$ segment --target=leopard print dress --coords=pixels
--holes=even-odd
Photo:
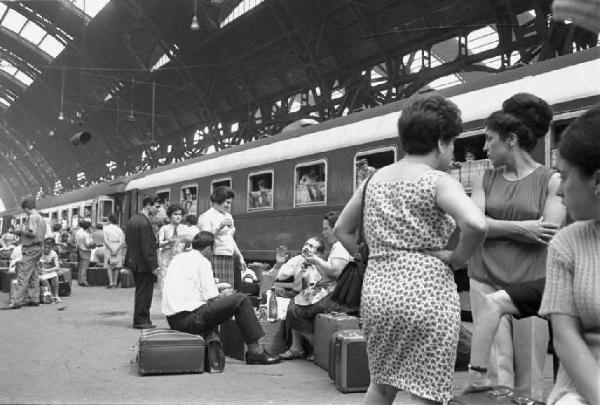
[[[455,227],[455,222],[436,205],[435,184],[443,172],[431,170],[415,181],[378,181],[375,176],[367,187],[364,210],[364,232],[370,251],[369,261],[363,284],[360,313],[364,320],[364,331],[366,338],[371,382],[390,385],[424,398],[445,403],[452,397],[452,383],[460,325],[460,310],[458,294],[452,271],[446,263],[422,251],[444,249]]]

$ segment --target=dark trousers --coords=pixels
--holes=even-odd
[[[31,246],[22,246],[22,265],[17,268],[17,287],[13,298],[11,304],[16,305],[22,305],[27,291],[30,299],[29,300],[34,303],[39,303],[39,265],[42,254],[42,249],[41,245],[33,245]]]
[[[153,273],[145,273],[133,272],[135,283],[135,294],[134,309],[133,324],[138,325],[150,323],[150,308],[152,303],[153,293],[153,289],[156,277]]]
[[[248,297],[244,294],[238,292],[224,297],[220,297],[210,300],[205,304],[191,312],[189,311],[180,312],[167,318],[170,327],[175,330],[195,334],[204,335],[212,331],[220,324],[234,316],[236,322],[244,341],[248,344],[256,342],[265,334],[257,319],[252,305]]]
[[[89,266],[91,258],[91,251],[86,250],[78,249],[77,254],[78,252],[78,284],[83,285],[87,285],[87,273]]]

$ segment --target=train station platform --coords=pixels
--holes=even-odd
[[[75,282],[71,297],[64,297],[62,304],[48,304],[11,311],[0,311],[0,403],[7,404],[31,403],[76,404],[334,404],[360,404],[364,393],[344,394],[337,391],[326,371],[305,360],[290,361],[270,366],[250,366],[229,357],[223,374],[193,374],[140,377],[135,363],[136,346],[140,331],[131,328],[134,289],[107,289],[103,287],[78,287]],[[156,290],[150,315],[157,327],[168,327],[165,319],[160,312],[160,297]],[[466,373],[458,371],[454,383],[456,391],[462,386]],[[401,404],[410,403],[409,395],[401,393],[394,403]],[[551,368],[547,366],[546,395],[551,387]],[[7,305],[8,294],[0,292],[0,304]]]

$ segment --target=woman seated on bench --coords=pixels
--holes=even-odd
[[[280,355],[282,359],[287,360],[303,358],[307,357],[303,347],[304,338],[312,345],[314,337],[314,321],[317,314],[332,312],[347,312],[348,308],[343,307],[333,301],[329,298],[334,289],[338,277],[351,259],[350,255],[337,240],[332,232],[334,226],[339,216],[339,210],[326,213],[323,220],[323,235],[332,246],[327,262],[321,257],[324,248],[322,239],[312,238],[307,241],[302,251],[304,263],[314,266],[320,275],[320,279],[315,283],[302,290],[289,304],[286,317],[287,326],[292,330],[292,343],[289,349]]]
[[[54,238],[48,236],[44,241],[42,257],[40,258],[41,270],[40,285],[49,287],[53,298],[52,297],[53,302],[58,303],[62,302],[58,294],[58,276],[60,268],[58,255],[54,249],[56,245]]]

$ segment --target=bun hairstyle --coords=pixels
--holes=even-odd
[[[530,153],[535,147],[538,139],[544,137],[548,131],[552,118],[553,114],[551,109],[547,102],[537,96],[527,93],[518,93],[503,102],[502,106],[502,110],[492,113],[486,121],[486,127],[499,133],[502,139],[506,139],[511,133],[515,134],[518,140],[519,147]]]

